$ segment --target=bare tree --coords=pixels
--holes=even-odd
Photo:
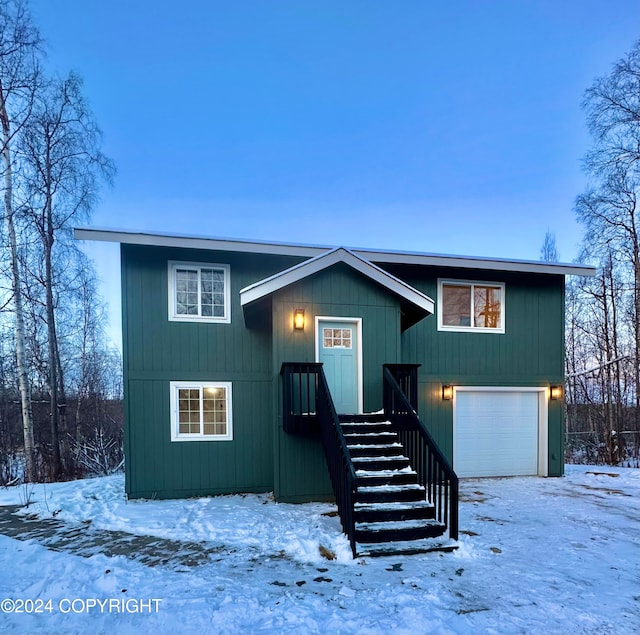
[[[577,197],[575,208],[578,220],[585,228],[582,259],[594,262],[600,268],[596,279],[579,281],[568,295],[573,305],[567,323],[575,331],[567,338],[568,374],[574,383],[567,395],[590,404],[589,417],[596,416],[598,420],[592,428],[599,427],[606,437],[607,461],[616,462],[620,457],[619,432],[628,425],[640,433],[640,245],[637,201],[640,190],[640,40],[628,54],[614,65],[609,75],[596,79],[585,95],[584,106],[593,143],[584,160],[584,169],[590,180],[587,190]]]
[[[38,56],[40,52],[41,38],[30,17],[22,0],[1,0],[0,5],[0,123],[1,127],[0,150],[3,179],[4,222],[9,246],[10,272],[15,318],[15,345],[22,412],[26,474],[28,480],[33,481],[37,477],[34,453],[33,420],[29,384],[26,370],[24,324],[22,293],[14,201],[14,148],[16,137],[22,130],[30,116],[38,83]]]
[[[634,386],[637,423],[640,409],[640,224],[637,205],[640,188],[640,42],[638,40],[627,55],[616,63],[608,76],[596,79],[592,87],[587,91],[584,104],[587,115],[587,121],[593,140],[593,146],[585,158],[585,170],[592,180],[592,186],[576,200],[577,217],[585,227],[585,245],[591,254],[602,261],[603,254],[609,257],[609,263],[621,278],[629,301],[627,314],[633,343],[631,353],[635,371]]]
[[[540,260],[547,262],[559,262],[559,257],[557,249],[556,244],[555,234],[548,230],[547,231],[544,240],[543,244],[540,251]]]
[[[110,180],[114,172],[113,164],[100,150],[101,135],[90,110],[82,95],[82,83],[78,75],[72,74],[65,79],[50,81],[40,90],[31,116],[20,137],[20,150],[23,161],[22,168],[29,218],[37,232],[42,250],[44,267],[41,282],[44,288],[48,347],[48,389],[50,400],[51,445],[52,449],[51,464],[52,478],[57,479],[63,469],[60,447],[60,427],[66,411],[66,395],[56,327],[56,294],[57,276],[54,270],[54,245],[68,239],[71,234],[71,224],[87,218],[96,200],[101,179]]]

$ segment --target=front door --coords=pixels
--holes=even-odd
[[[359,320],[340,320],[329,318],[319,318],[317,322],[316,338],[317,344],[317,361],[323,363],[323,367],[336,410],[340,414],[353,414],[361,411],[359,365],[360,347]]]

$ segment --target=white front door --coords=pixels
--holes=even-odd
[[[351,414],[361,412],[362,407],[361,398],[360,359],[360,320],[354,319],[324,318],[318,318],[316,326],[316,341],[317,361],[323,363],[323,367],[336,410],[340,414]]]

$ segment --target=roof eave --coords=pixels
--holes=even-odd
[[[259,242],[237,239],[197,237],[184,235],[170,235],[151,232],[135,232],[116,230],[92,228],[74,228],[74,236],[75,240],[88,240],[137,245],[184,248],[195,249],[252,253],[274,255],[287,255],[305,257],[314,257],[332,248],[312,245],[299,245],[276,242]]]
[[[75,228],[74,237],[79,240],[102,241],[129,244],[238,252],[274,255],[283,255],[312,258],[334,249],[329,246],[285,243],[272,241],[255,241],[236,239],[197,237],[185,235],[92,228]],[[557,275],[592,276],[596,275],[596,268],[590,265],[507,259],[501,259],[401,251],[390,251],[370,249],[349,248],[349,252],[371,263],[392,264],[410,264],[451,268],[457,268]]]

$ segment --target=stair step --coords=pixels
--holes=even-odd
[[[453,551],[459,547],[458,543],[450,540],[435,540],[432,538],[412,541],[397,541],[386,543],[356,543],[357,556],[368,556],[372,557],[385,556],[412,555],[437,551]]]
[[[356,503],[354,506],[354,515],[356,522],[375,522],[405,520],[420,519],[433,519],[435,515],[435,510],[433,505],[426,501],[402,502],[392,502],[382,503]]]
[[[398,443],[398,435],[394,432],[373,432],[371,433],[345,433],[344,437],[348,445],[365,445],[367,444],[374,445]]]
[[[394,456],[401,455],[403,451],[403,446],[399,443],[386,443],[381,444],[350,444],[347,446],[352,458],[366,456]]]
[[[355,503],[381,503],[400,502],[423,501],[426,499],[426,491],[424,487],[418,484],[407,484],[403,485],[357,486]]]
[[[392,424],[387,421],[383,422],[342,423],[341,426],[344,434],[378,434],[388,432],[394,433],[393,432]]]
[[[443,524],[432,519],[430,520],[420,520],[388,521],[368,523],[356,523],[355,530],[356,542],[376,543],[401,541],[403,542],[410,541],[441,536],[444,532],[445,528]]]
[[[410,459],[404,455],[386,456],[368,456],[352,457],[352,462],[356,470],[365,470],[369,471],[380,470],[400,470],[409,467],[410,463]]]
[[[351,414],[343,414],[339,415],[339,421],[342,423],[371,423],[388,422],[387,417],[382,413],[367,413],[359,415]]]
[[[357,485],[362,486],[389,485],[416,484],[418,481],[417,473],[408,467],[400,470],[356,470]]]

